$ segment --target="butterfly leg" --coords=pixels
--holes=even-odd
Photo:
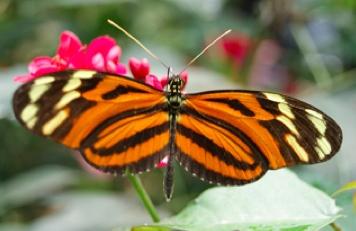
[[[175,138],[176,126],[176,113],[170,113],[170,139],[169,150],[170,148],[168,159],[163,185],[164,185],[164,193],[167,201],[169,201],[172,197],[174,185],[173,179],[174,175],[174,166],[173,164],[174,156],[176,152]]]

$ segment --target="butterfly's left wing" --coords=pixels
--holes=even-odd
[[[304,102],[280,94],[251,91],[213,91],[186,95],[177,122],[176,144],[178,151],[177,159],[184,168],[202,179],[213,183],[228,184],[244,184],[258,179],[269,169],[276,169],[301,163],[306,164],[318,163],[329,159],[339,150],[342,139],[342,133],[340,127],[328,116],[314,107]]]
[[[133,173],[137,173],[151,169],[167,154],[169,139],[169,125],[166,98],[163,92],[157,90],[145,84],[123,76],[118,76],[86,70],[59,72],[44,76],[23,85],[14,93],[13,106],[16,117],[24,127],[41,136],[50,138],[71,148],[79,150],[88,163],[99,169],[121,174],[128,170]]]

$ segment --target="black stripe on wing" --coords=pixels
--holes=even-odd
[[[187,171],[193,175],[208,183],[212,183],[220,185],[242,185],[255,181],[259,179],[263,176],[265,172],[250,180],[240,180],[236,179],[226,176],[223,175],[218,172],[206,169],[207,168],[203,165],[199,163],[190,157],[185,153],[178,148],[177,157],[176,157],[179,164]]]
[[[244,132],[237,128],[220,119],[198,112],[192,108],[189,107],[185,105],[182,109],[181,112],[182,114],[186,114],[203,121],[207,121],[208,122],[216,125],[219,126],[235,135],[235,136],[240,138],[251,150],[251,154],[255,156],[254,157],[255,161],[259,162],[260,161],[264,161],[262,152],[250,137],[244,133]]]
[[[231,165],[237,167],[242,170],[253,169],[261,163],[257,161],[256,161],[251,165],[245,162],[237,160],[230,152],[219,146],[215,144],[213,140],[207,137],[202,134],[196,132],[191,129],[184,126],[178,123],[177,128],[177,132],[189,139],[200,147],[204,148],[205,149],[215,157],[229,165]]]
[[[167,111],[167,105],[165,104],[159,104],[153,107],[136,109],[125,111],[119,114],[112,116],[96,126],[94,130],[89,134],[89,136],[82,140],[81,145],[82,148],[86,147],[91,146],[94,142],[98,140],[98,135],[109,126],[114,123],[119,122],[119,121],[133,116],[142,115],[150,115],[156,112],[163,111]]]

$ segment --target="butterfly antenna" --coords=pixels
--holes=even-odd
[[[180,75],[186,70],[187,70],[189,66],[190,68],[190,64],[191,65],[201,56],[211,47],[218,41],[228,34],[233,30],[230,29],[226,31],[218,37],[213,41],[206,46],[198,55],[193,58],[179,74]]]
[[[128,37],[131,39],[137,44],[146,52],[153,58],[159,62],[165,67],[168,69],[170,67],[167,65],[162,61],[152,52],[146,47],[136,38],[123,28],[116,23],[109,19],[106,21],[121,31]]]

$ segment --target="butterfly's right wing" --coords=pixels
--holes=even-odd
[[[102,170],[122,174],[127,169],[134,173],[145,171],[154,167],[166,154],[169,141],[169,128],[166,98],[164,94],[147,85],[125,77],[83,70],[53,73],[49,76],[44,76],[23,85],[16,91],[13,101],[13,106],[16,117],[24,127],[39,135],[48,137],[71,148],[79,150],[90,165]]]
[[[342,131],[333,119],[309,104],[280,94],[254,91],[232,91],[213,91],[186,95],[177,122],[176,144],[178,151],[177,159],[185,169],[204,180],[214,183],[227,184],[245,184],[258,179],[269,169],[276,169],[297,164],[311,164],[326,161],[336,154],[342,143]]]

